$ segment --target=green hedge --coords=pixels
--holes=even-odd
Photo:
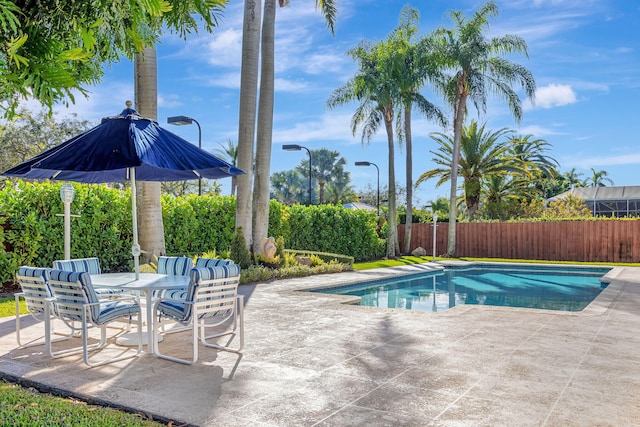
[[[310,206],[294,205],[288,209],[288,223],[291,231],[288,240],[285,235],[286,247],[290,249],[337,253],[352,256],[357,260],[361,260],[377,258],[384,254],[385,245],[384,240],[379,238],[377,231],[377,217],[375,213],[362,210],[352,210],[346,209],[341,206],[329,205]]]
[[[13,185],[7,184],[4,190],[0,192],[0,208],[4,223],[3,244],[0,248],[0,281],[4,283],[11,280],[19,265],[50,266],[53,260],[64,258],[64,240],[63,217],[63,204],[60,199],[59,191],[61,184],[57,183],[32,184],[19,181]],[[74,185],[76,193],[72,206],[71,213],[80,217],[71,217],[71,257],[99,256],[104,269],[117,271],[130,268],[131,260],[130,251],[132,236],[131,203],[129,192],[121,192],[97,185]]]
[[[235,198],[230,196],[206,196],[189,195],[182,197],[162,196],[163,220],[165,231],[165,247],[167,253],[176,254],[200,254],[214,250],[220,252],[228,250],[234,234],[235,220]]]
[[[0,193],[0,283],[10,282],[19,265],[50,266],[53,260],[64,258],[63,217],[63,205],[58,194],[62,183],[6,182]],[[384,240],[378,237],[375,214],[331,205],[313,206],[286,206],[272,199],[270,203],[269,236],[284,236],[286,248],[341,254],[360,260],[377,258],[384,253]],[[133,261],[130,252],[132,237],[131,198],[129,189],[119,190],[102,185],[74,184],[75,197],[70,209],[73,215],[81,215],[71,219],[71,257],[98,256],[104,271],[131,271]],[[195,255],[214,250],[220,253],[228,250],[234,234],[235,218],[235,198],[230,196],[201,196],[189,195],[182,197],[163,196],[162,203],[166,250],[167,254],[184,254]]]

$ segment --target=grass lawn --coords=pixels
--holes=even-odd
[[[128,413],[118,410],[91,405],[72,399],[56,397],[2,381],[0,381],[0,425],[13,426],[114,426],[150,427],[165,425],[145,419],[140,415]]]
[[[557,261],[539,260],[520,260],[492,258],[445,258],[437,257],[436,261],[456,260],[465,261],[488,262],[502,262],[525,263],[563,264],[580,265],[609,266],[626,266],[639,267],[640,263],[614,263],[592,262]],[[396,259],[370,261],[366,262],[354,263],[353,270],[365,270],[377,268],[392,267],[414,264],[426,263],[432,261],[433,257],[429,256],[420,257],[412,256],[402,256]]]

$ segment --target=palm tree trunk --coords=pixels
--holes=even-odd
[[[319,192],[319,204],[321,204],[321,205],[325,203],[325,187],[326,181],[322,180],[318,182]]]
[[[268,237],[270,172],[270,165],[272,146],[272,136],[274,101],[274,40],[276,7],[275,0],[265,0],[262,33],[262,39],[261,76],[258,115],[256,156],[253,201],[253,247],[254,253],[261,253],[261,240]]]
[[[406,216],[405,225],[404,248],[403,252],[406,254],[410,253],[411,245],[412,219],[412,211],[413,203],[412,199],[413,195],[412,164],[412,145],[411,122],[411,104],[409,103],[404,110],[404,119],[406,150]]]
[[[387,249],[386,254],[387,258],[395,258],[398,244],[397,237],[397,217],[396,198],[395,175],[395,160],[394,149],[393,126],[393,114],[390,119],[385,119],[385,124],[388,140],[388,174],[389,178],[388,187],[388,221],[387,244]]]
[[[454,105],[454,142],[451,167],[451,182],[449,206],[449,215],[448,242],[447,253],[449,257],[456,257],[456,229],[457,207],[457,182],[463,124],[466,111],[466,105],[467,91],[466,93],[464,74],[458,79],[458,95],[457,104]]]
[[[253,175],[253,157],[256,115],[257,84],[258,74],[258,64],[260,43],[261,5],[259,0],[244,0],[244,7],[242,55],[240,93],[238,149],[238,167],[246,172],[246,174],[237,176],[236,222],[236,228],[241,228],[247,248],[251,248],[252,226],[252,202],[251,195]]]
[[[138,218],[139,243],[143,251],[143,257],[147,262],[153,260],[153,256],[165,255],[165,245],[161,201],[161,182],[140,182],[140,187],[138,205],[140,206]],[[155,46],[144,49],[143,54],[136,54],[134,66],[135,106],[140,115],[153,119],[157,119],[157,58]]]

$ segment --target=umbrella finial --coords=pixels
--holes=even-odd
[[[120,116],[125,117],[129,115],[136,114],[138,113],[134,110],[136,109],[131,108],[133,104],[131,100],[126,100],[125,103],[126,107],[120,114]]]

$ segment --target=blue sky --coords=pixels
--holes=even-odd
[[[639,185],[638,114],[637,102],[640,98],[640,39],[637,35],[640,24],[640,4],[634,1],[604,0],[506,0],[497,2],[501,13],[491,21],[490,35],[517,34],[525,39],[529,48],[529,59],[521,55],[508,57],[532,70],[537,84],[536,104],[524,101],[525,110],[522,123],[516,123],[501,100],[489,98],[487,113],[480,117],[472,110],[470,117],[487,123],[488,128],[497,130],[504,127],[548,141],[553,147],[550,154],[558,160],[563,172],[575,168],[589,177],[591,168],[608,171],[615,185]],[[376,186],[376,168],[352,166],[355,161],[370,161],[379,165],[381,186],[387,183],[387,149],[384,128],[367,144],[362,144],[360,134],[351,135],[350,122],[356,103],[328,111],[326,101],[332,91],[345,83],[356,72],[356,65],[345,53],[364,39],[375,41],[383,40],[396,26],[405,1],[339,0],[335,37],[329,32],[311,0],[292,0],[290,7],[277,9],[276,28],[276,91],[271,172],[291,169],[306,157],[306,152],[284,152],[281,144],[299,144],[312,149],[326,148],[337,151],[346,158],[354,187]],[[214,150],[229,139],[237,141],[242,19],[242,0],[231,0],[220,25],[213,34],[203,33],[185,40],[166,34],[158,46],[158,122],[197,145],[197,126],[174,127],[166,124],[167,116],[186,115],[200,121],[203,149]],[[125,60],[107,69],[102,84],[90,88],[90,99],[78,98],[76,104],[59,113],[73,112],[82,118],[97,122],[100,118],[121,112],[125,99],[133,99],[133,65]],[[461,9],[468,17],[484,2],[473,0],[428,0],[410,4],[420,11],[420,32],[425,34],[439,26],[452,26],[447,11]],[[437,148],[428,135],[435,131],[452,132],[416,116],[413,123],[414,153],[414,178],[433,167],[431,151]],[[434,182],[426,181],[415,192],[415,206],[421,206],[438,197],[448,195],[448,185],[436,188]],[[396,180],[404,186],[404,151],[396,149]],[[437,96],[426,90],[423,94],[443,108],[451,116],[450,110]],[[228,193],[228,180],[222,180],[224,192]]]

